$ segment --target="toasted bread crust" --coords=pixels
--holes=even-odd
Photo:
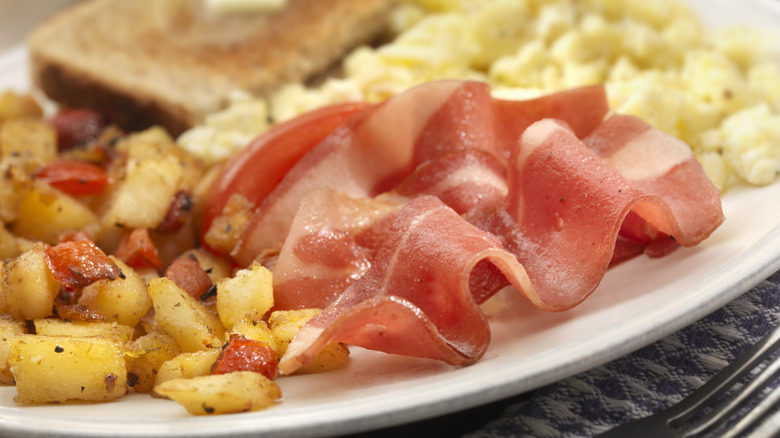
[[[65,105],[91,108],[103,112],[113,121],[126,129],[140,129],[153,125],[161,125],[176,135],[202,121],[204,116],[225,107],[231,92],[240,89],[264,97],[283,83],[305,81],[330,67],[352,48],[369,42],[382,32],[394,0],[289,0],[285,9],[274,13],[254,14],[232,17],[213,17],[191,0],[88,0],[41,24],[28,38],[32,82],[53,100]]]

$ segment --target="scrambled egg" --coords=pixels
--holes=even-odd
[[[767,184],[775,181],[780,171],[780,75],[775,48],[757,30],[738,28],[717,32],[707,30],[686,4],[673,0],[406,0],[397,8],[391,20],[396,36],[392,42],[375,48],[360,47],[345,58],[343,78],[328,80],[315,89],[298,84],[289,85],[267,100],[265,117],[277,123],[319,106],[350,100],[380,101],[411,86],[442,78],[474,79],[489,82],[497,98],[523,99],[569,88],[604,82],[612,107],[620,113],[637,115],[656,127],[687,142],[715,184],[722,190],[740,183]],[[229,133],[229,123],[223,123],[209,135],[197,140],[188,132],[179,140],[189,149],[217,160],[244,144]],[[267,122],[257,125],[248,133],[238,117],[237,128],[246,135],[256,134],[269,127]],[[229,108],[216,119],[227,120],[237,109]]]

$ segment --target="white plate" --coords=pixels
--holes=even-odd
[[[0,388],[0,431],[25,436],[230,436],[257,434],[265,436],[313,436],[351,433],[415,421],[465,409],[521,393],[587,369],[627,353],[691,323],[728,302],[780,268],[780,183],[763,188],[734,190],[723,198],[726,223],[698,248],[680,250],[663,259],[638,258],[609,270],[600,288],[582,305],[566,313],[551,314],[536,310],[515,295],[502,293],[501,298],[517,302],[490,317],[494,338],[484,359],[469,368],[454,368],[427,360],[399,357],[355,349],[349,367],[329,374],[280,378],[284,399],[279,405],[263,412],[200,418],[189,417],[176,403],[133,393],[119,402],[100,404],[71,404],[22,407],[13,404],[13,387]],[[740,21],[769,29],[780,23],[780,3],[769,0],[736,1],[690,0],[711,26],[717,26]],[[0,55],[0,88],[27,88],[24,70],[24,51],[20,48]]]

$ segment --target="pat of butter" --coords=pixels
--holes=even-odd
[[[221,16],[258,13],[275,11],[284,8],[287,0],[205,0],[205,4],[208,11],[213,14]]]

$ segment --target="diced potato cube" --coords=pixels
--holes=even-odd
[[[15,236],[11,232],[6,229],[0,220],[0,260],[3,260],[18,256],[20,253],[20,249]],[[0,305],[0,311],[2,311],[2,307]]]
[[[45,257],[45,245],[39,243],[19,256],[5,261],[2,267],[2,283],[0,283],[0,295],[3,299],[9,312],[16,319],[29,320],[51,316],[55,299],[60,289],[60,285],[52,276],[46,264]]]
[[[273,296],[272,275],[269,270],[255,261],[250,268],[239,270],[234,277],[226,278],[217,282],[217,308],[220,319],[226,328],[232,328],[235,322],[246,317],[260,319],[273,305]]]
[[[318,315],[322,311],[318,309],[301,309],[297,310],[279,311],[272,312],[269,318],[269,326],[274,336],[281,358],[298,331],[312,318]],[[326,372],[343,366],[349,358],[349,350],[346,344],[335,342],[327,345],[307,364],[297,369],[294,373],[301,374]]]
[[[184,253],[183,256],[190,255],[195,257],[199,264],[207,273],[214,283],[222,279],[230,276],[232,272],[232,263],[230,259],[218,256],[209,251],[202,248],[195,248]]]
[[[111,340],[121,344],[128,342],[132,339],[134,332],[134,328],[127,326],[118,324],[114,322],[90,321],[68,321],[55,318],[46,318],[42,319],[37,319],[33,321],[37,335],[41,335],[55,337],[79,337],[83,338],[92,337],[99,337]]]
[[[0,125],[6,121],[11,119],[22,118],[33,118],[40,119],[43,115],[43,109],[35,99],[29,94],[19,94],[9,90],[0,93]]]
[[[181,353],[175,357],[163,363],[159,369],[157,374],[155,383],[158,385],[169,380],[178,379],[182,378],[187,379],[195,377],[209,375],[211,371],[212,366],[220,355],[222,349],[217,348],[213,349],[203,350],[197,352]]]
[[[0,221],[11,223],[17,219],[19,205],[23,195],[28,189],[32,182],[29,171],[25,169],[24,161],[16,157],[0,157]]]
[[[9,367],[10,347],[8,341],[12,336],[24,334],[27,332],[24,321],[15,320],[6,315],[0,317],[0,384],[7,385],[13,384],[13,379]]]
[[[126,345],[127,364],[129,385],[137,392],[150,393],[156,381],[156,377],[163,364],[180,354],[180,348],[174,339],[162,331],[154,331],[138,338]]]
[[[236,322],[233,326],[232,333],[243,336],[248,339],[265,342],[267,344],[280,356],[279,349],[272,331],[270,329],[264,320],[247,317]]]
[[[101,280],[83,288],[77,303],[89,309],[105,315],[106,320],[133,327],[138,325],[142,317],[148,313],[152,306],[152,300],[148,293],[145,280],[133,269],[120,260],[113,256],[108,256],[119,266],[125,278],[117,278],[113,280]]]
[[[195,415],[224,414],[253,411],[266,408],[274,404],[281,396],[281,391],[275,382],[258,373],[247,371],[240,371],[224,374],[203,376],[190,379],[176,379],[167,381],[155,387],[155,392],[176,401],[186,408],[188,412]]]
[[[214,220],[204,236],[204,241],[213,248],[229,253],[235,245],[243,231],[249,222],[255,207],[253,203],[244,196],[239,194],[232,194],[228,200],[219,215]]]
[[[15,156],[22,158],[25,162],[30,163],[28,170],[32,170],[41,165],[53,161],[57,155],[57,137],[56,130],[50,125],[42,120],[31,118],[18,118],[6,121],[0,126],[0,157]]]
[[[19,335],[10,338],[10,369],[16,384],[17,393],[14,400],[19,403],[32,403],[63,402],[69,400],[103,401],[121,398],[127,391],[125,362],[121,346],[115,342],[104,338],[96,338],[52,337],[35,335]]]
[[[73,197],[52,187],[43,181],[35,180],[30,187],[22,193],[17,212],[17,218],[11,230],[21,236],[31,239],[39,240],[52,245],[56,244],[60,235],[66,232],[77,230],[83,230],[91,235],[95,233],[99,227],[98,218],[92,210]]]
[[[126,167],[125,177],[118,185],[104,218],[104,223],[111,225],[120,225],[125,228],[156,228],[168,212],[171,200],[179,189],[184,170],[180,161],[165,146],[164,142],[171,139],[157,138],[155,129],[129,137],[126,141],[129,158]]]
[[[168,278],[163,277],[150,279],[148,283],[148,291],[153,303],[156,319],[160,327],[174,339],[184,352],[189,352],[220,347],[224,339],[225,331],[219,318],[207,309],[205,305],[189,295]]]

